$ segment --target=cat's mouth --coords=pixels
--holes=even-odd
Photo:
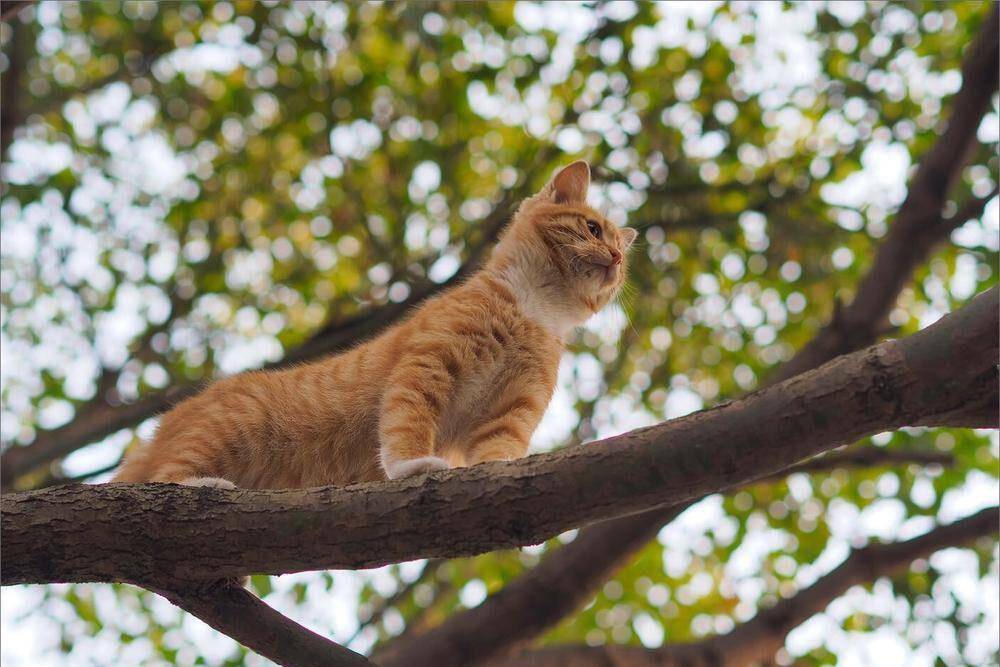
[[[605,288],[613,286],[617,283],[622,265],[615,263],[606,264],[598,262],[588,261],[588,274],[600,280],[600,287]]]

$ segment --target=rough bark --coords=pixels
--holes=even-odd
[[[223,581],[198,588],[178,587],[163,589],[154,585],[149,587],[170,601],[236,641],[279,664],[291,667],[321,665],[332,667],[375,667],[367,658],[328,640],[280,614],[242,587],[230,582]]]
[[[3,584],[91,581],[155,582],[158,576],[189,580],[324,569],[355,569],[419,558],[463,556],[539,542],[574,527],[667,504],[677,504],[775,473],[795,462],[871,434],[906,426],[935,425],[989,427],[997,425],[998,288],[994,288],[930,327],[903,340],[889,341],[835,360],[818,369],[708,410],[575,449],[390,482],[304,491],[232,491],[161,484],[72,486],[2,496]]]
[[[490,667],[739,667],[750,664],[771,664],[776,653],[783,645],[787,634],[853,586],[864,584],[880,577],[890,576],[908,567],[914,560],[927,557],[935,551],[952,546],[960,546],[996,533],[1000,512],[994,507],[947,525],[942,525],[921,536],[901,542],[871,545],[854,551],[841,565],[792,597],[785,599],[724,635],[686,644],[673,644],[654,649],[632,646],[556,646],[527,652],[488,663]]]
[[[921,161],[889,233],[881,243],[871,268],[859,284],[854,301],[836,311],[831,322],[776,373],[776,380],[782,380],[814,367],[836,355],[862,348],[886,329],[886,319],[899,293],[917,266],[924,262],[933,247],[947,238],[951,231],[969,218],[960,216],[942,220],[941,214],[947,195],[977,143],[977,131],[997,89],[1000,54],[999,6],[994,4],[975,41],[967,49],[962,68],[963,84],[951,103],[952,111],[945,130]]]
[[[549,554],[528,573],[514,580],[475,608],[453,614],[440,625],[425,633],[390,643],[373,655],[382,667],[404,666],[410,664],[473,665],[494,654],[516,650],[517,644],[532,638],[570,614],[593,596],[593,582],[603,582],[628,561],[668,523],[694,504],[697,500],[677,505],[667,506],[583,529],[573,541]],[[893,451],[869,446],[827,454],[794,466],[774,476],[779,478],[798,472],[806,473],[894,464],[947,465],[953,462],[953,456],[933,452]]]

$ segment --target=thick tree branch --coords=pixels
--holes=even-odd
[[[977,539],[996,534],[1000,513],[995,506],[948,525],[940,526],[921,536],[901,542],[871,545],[854,551],[841,565],[792,597],[785,599],[724,635],[693,643],[670,645],[653,649],[631,646],[558,646],[531,651],[489,663],[490,667],[705,667],[739,667],[750,664],[771,664],[777,650],[783,646],[787,634],[855,585],[862,585],[881,577],[890,576],[906,568],[915,560],[926,557],[940,549],[967,544]]]
[[[513,581],[475,608],[454,614],[437,627],[425,633],[392,642],[374,655],[381,667],[412,664],[455,665],[472,665],[492,655],[516,649],[518,644],[540,634],[583,605],[593,596],[594,582],[603,582],[622,566],[667,524],[698,501],[695,500],[584,528],[572,542],[550,553],[530,571]],[[868,446],[833,452],[801,463],[773,476],[779,479],[796,472],[813,473],[840,469],[899,464],[951,464],[954,457],[934,452],[909,452]]]
[[[236,641],[281,665],[298,666],[322,665],[332,667],[375,667],[363,656],[328,640],[282,615],[242,587],[232,582],[221,581],[198,588],[174,588],[163,590],[155,586],[149,587],[170,601]]]
[[[779,472],[791,463],[875,433],[907,426],[934,425],[989,427],[997,425],[998,292],[996,287],[919,333],[839,358],[818,369],[712,409],[588,445],[513,462],[496,462],[397,481],[304,491],[232,491],[161,484],[74,486],[2,496],[3,584],[75,581],[127,581],[146,585],[165,575],[181,581],[324,569],[365,568],[417,558],[454,557],[537,543],[570,528],[667,504],[677,504]]]
[[[783,380],[822,363],[834,356],[866,346],[885,330],[885,321],[899,293],[917,266],[923,263],[935,245],[944,240],[956,226],[965,222],[968,217],[955,216],[946,220],[940,217],[948,193],[977,142],[976,134],[998,85],[998,63],[1000,52],[999,6],[995,3],[976,39],[968,48],[962,68],[963,84],[951,103],[952,112],[946,128],[930,151],[922,158],[888,235],[881,243],[870,270],[860,282],[854,300],[847,306],[839,309],[831,322],[822,329],[816,337],[775,373],[776,380]]]

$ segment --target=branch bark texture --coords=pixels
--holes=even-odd
[[[326,569],[355,569],[419,558],[463,556],[540,542],[567,529],[668,504],[677,504],[775,473],[795,462],[871,434],[906,426],[933,425],[989,427],[997,425],[998,288],[994,288],[930,327],[906,339],[886,342],[835,360],[818,369],[715,408],[571,450],[383,483],[302,491],[223,490],[160,484],[72,486],[2,496],[3,584],[78,581],[126,581],[147,585],[162,577],[184,581]]]

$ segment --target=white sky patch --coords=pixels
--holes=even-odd
[[[665,403],[664,411],[666,419],[673,419],[698,411],[704,407],[704,402],[700,395],[696,392],[683,386],[670,391],[667,396]]]
[[[648,648],[654,648],[662,645],[665,636],[664,629],[661,623],[645,612],[641,612],[634,617],[632,621],[633,628],[641,643]]]
[[[894,208],[903,202],[906,192],[907,173],[911,163],[909,152],[903,144],[873,141],[863,151],[861,160],[862,169],[851,174],[842,181],[823,185],[821,189],[821,197],[832,205],[856,208],[873,205],[886,209]]]
[[[579,419],[579,415],[576,411],[573,373],[575,362],[573,354],[565,353],[560,362],[556,389],[539,425],[531,438],[531,452],[547,451],[567,441]]]

